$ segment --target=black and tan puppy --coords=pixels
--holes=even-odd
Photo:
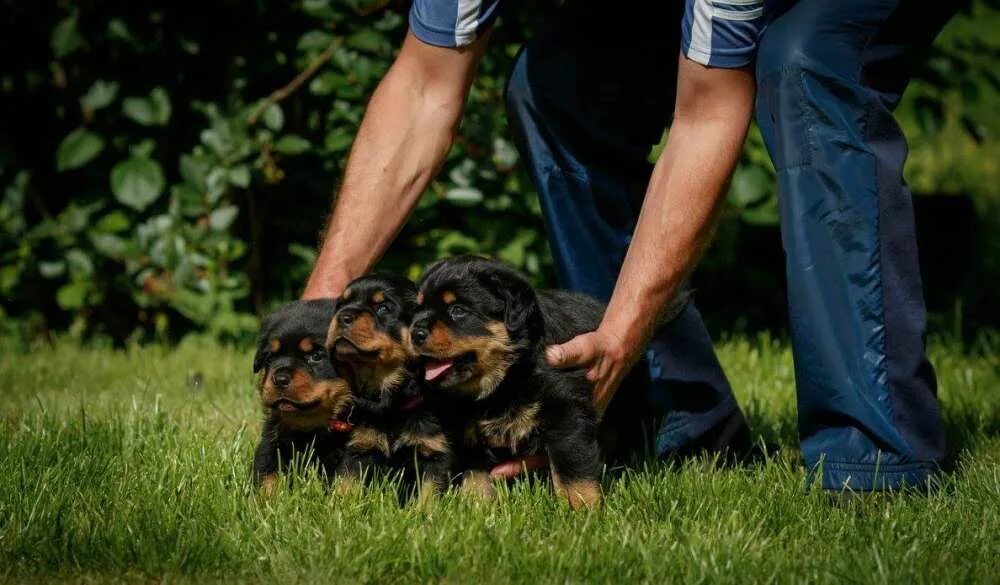
[[[274,490],[278,468],[287,466],[295,454],[312,450],[314,462],[328,479],[336,470],[349,437],[348,427],[339,420],[349,408],[350,390],[346,381],[338,376],[324,343],[327,330],[334,314],[335,304],[333,300],[294,301],[267,316],[263,322],[253,366],[255,373],[263,370],[259,386],[260,398],[265,417],[261,439],[256,451],[253,466],[254,481],[265,494]]]
[[[451,470],[451,448],[431,407],[424,399],[422,372],[409,346],[407,329],[415,307],[416,287],[410,280],[397,276],[377,273],[355,280],[344,290],[326,339],[327,346],[338,362],[354,393],[352,421],[355,425],[338,472],[339,476],[360,478],[379,466],[403,472],[404,478],[419,482],[421,500],[428,499],[448,486]]]
[[[461,452],[455,456],[463,471],[462,488],[491,498],[494,490],[487,471],[498,462],[532,454],[548,454],[554,487],[574,507],[597,505],[601,500],[600,478],[601,468],[597,418],[592,399],[592,388],[581,371],[563,371],[548,367],[543,358],[544,348],[597,328],[604,306],[589,297],[558,291],[535,292],[523,276],[500,262],[473,256],[460,256],[431,265],[419,282],[418,305],[410,330],[411,342],[424,361],[428,395],[449,399],[451,413],[465,421],[461,433]]]

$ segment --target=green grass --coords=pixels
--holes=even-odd
[[[944,412],[958,463],[935,495],[876,498],[835,508],[820,492],[805,493],[797,451],[793,377],[788,347],[765,338],[722,342],[718,349],[757,434],[781,447],[777,455],[758,467],[722,471],[701,460],[673,469],[657,464],[606,481],[607,503],[602,510],[574,513],[551,496],[546,482],[522,481],[503,491],[497,506],[477,506],[450,494],[428,511],[399,506],[388,487],[357,495],[327,495],[315,477],[267,502],[251,496],[247,472],[259,424],[248,352],[192,342],[175,349],[89,350],[62,343],[23,354],[0,350],[0,581],[109,580],[340,582],[356,581],[545,582],[661,581],[680,582],[996,582],[1000,564],[1000,340],[986,337],[969,349],[934,342],[931,356],[939,371]],[[204,376],[200,389],[187,382],[196,371]]]

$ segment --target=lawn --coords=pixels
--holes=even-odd
[[[822,493],[805,492],[797,448],[793,377],[788,346],[764,337],[723,341],[718,349],[757,435],[780,448],[769,460],[755,467],[721,470],[702,460],[672,468],[657,463],[606,478],[607,504],[600,510],[574,513],[552,497],[545,481],[521,481],[504,490],[496,506],[479,506],[450,494],[428,510],[399,506],[391,489],[384,486],[362,495],[329,495],[314,477],[266,502],[254,497],[247,481],[251,454],[260,425],[248,351],[201,342],[117,351],[80,348],[66,342],[24,353],[0,349],[0,581],[255,581],[310,582],[398,581],[501,582],[597,582],[616,581],[997,583],[1000,563],[1000,338],[985,336],[969,347],[932,342],[932,357],[940,376],[940,392],[955,458],[954,468],[934,495],[876,498],[833,507]]]

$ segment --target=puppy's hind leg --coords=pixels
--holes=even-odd
[[[566,498],[572,508],[577,509],[584,507],[598,507],[602,501],[600,478],[601,469],[600,450],[597,438],[596,424],[590,416],[575,417],[564,412],[558,419],[548,424],[544,435],[545,445],[549,458],[555,492],[560,496]]]
[[[451,458],[446,456],[437,456],[433,457],[419,457],[417,463],[419,476],[417,490],[417,506],[422,507],[430,505],[447,489],[451,478]]]
[[[340,461],[331,484],[335,493],[343,495],[360,492],[366,480],[370,478],[378,463],[378,457],[371,453],[347,449]]]

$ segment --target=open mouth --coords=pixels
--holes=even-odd
[[[364,350],[346,337],[339,337],[334,344],[334,350],[338,358],[347,359],[353,359],[368,360],[377,358],[379,354],[378,350]]]
[[[308,402],[299,402],[286,398],[280,398],[271,403],[270,408],[274,410],[279,410],[285,412],[294,412],[310,410],[320,405],[321,401],[319,398]]]
[[[474,364],[476,360],[476,353],[471,351],[454,357],[441,359],[431,356],[425,356],[425,380],[429,382],[439,381],[450,371],[458,367]]]

